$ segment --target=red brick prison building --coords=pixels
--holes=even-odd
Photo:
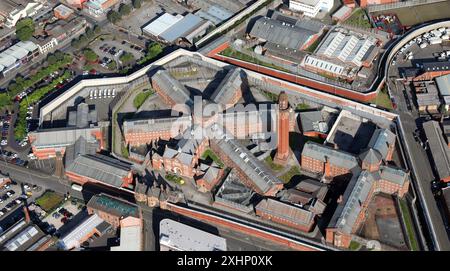
[[[108,122],[97,123],[97,113],[95,109],[90,109],[88,105],[84,103],[80,103],[77,107],[76,111],[69,111],[68,115],[67,126],[62,128],[42,129],[30,133],[29,138],[33,153],[38,159],[47,159],[56,157],[56,153],[59,152],[64,155],[66,148],[73,145],[80,138],[84,138],[88,144],[97,144],[97,152],[105,148],[104,137],[104,132],[109,124]]]
[[[212,150],[216,153],[226,166],[236,169],[237,174],[244,184],[252,188],[256,192],[262,195],[269,196],[275,196],[277,192],[283,188],[283,182],[273,175],[271,170],[262,162],[257,159],[247,148],[235,140],[224,138],[226,139],[215,140],[211,140],[210,144]]]
[[[208,165],[201,163],[198,168],[198,171],[197,176],[195,180],[197,187],[198,188],[200,192],[208,192],[212,190],[219,182],[224,174],[224,170],[214,163],[212,165]]]
[[[255,206],[256,215],[264,219],[272,221],[276,223],[282,224],[301,231],[307,232],[311,231],[315,223],[314,218],[314,214],[310,211],[297,207],[297,206],[285,203],[273,199],[267,198],[269,199],[264,199]]]
[[[276,122],[277,110],[270,108],[243,108],[237,107],[220,114],[219,113],[216,123],[225,128],[227,132],[235,138],[241,139],[245,139],[263,132],[268,132],[276,129]]]
[[[418,67],[411,68],[405,69],[402,75],[406,81],[426,81],[431,80],[437,77],[446,75],[450,74],[450,61],[436,61],[432,62],[428,62],[420,63]]]
[[[87,182],[99,183],[117,188],[124,187],[133,188],[133,175],[131,169],[131,165],[107,156],[98,154],[93,155],[87,154],[89,155],[81,155],[75,158],[71,164],[66,165],[65,173],[67,178],[73,182],[83,185]]]
[[[192,129],[186,129],[183,134],[182,137],[174,147],[167,145],[163,147],[163,152],[159,154],[156,149],[151,156],[153,169],[160,170],[164,169],[167,172],[171,172],[183,176],[193,178],[197,171],[196,168],[200,157],[209,145],[208,139],[199,135],[195,136],[196,131],[201,132],[201,126],[197,126]]]
[[[376,129],[369,142],[368,147],[373,149],[381,154],[381,158],[385,161],[390,161],[392,160],[392,156],[395,149],[396,136],[394,133],[387,129]]]
[[[409,188],[409,174],[400,169],[384,166],[382,166],[379,171],[371,172],[365,170],[355,173],[350,181],[332,218],[326,230],[326,241],[338,247],[348,248],[352,239],[352,235],[358,230],[366,218],[367,208],[374,194],[380,192],[392,195],[395,194],[402,198]]]
[[[170,106],[174,106],[177,104],[185,104],[189,106],[193,106],[193,102],[190,91],[170,74],[167,70],[159,70],[152,76],[151,81],[152,87],[156,92],[160,96],[164,102]]]
[[[128,120],[124,121],[123,126],[123,130],[125,141],[125,143],[131,146],[137,146],[150,143],[153,141],[161,139],[168,140],[175,137],[183,132],[192,125],[192,119],[189,115],[184,117],[169,117],[153,119],[136,119]]]
[[[244,72],[239,68],[234,68],[229,71],[219,85],[211,95],[210,100],[218,104],[225,105],[227,108],[237,103],[242,97],[243,92],[245,87],[243,80]]]
[[[115,228],[118,228],[122,219],[129,217],[140,218],[138,206],[127,201],[101,193],[102,194],[95,195],[90,199],[86,206],[89,215],[97,214],[101,218],[110,224]]]
[[[304,146],[301,157],[301,166],[304,170],[315,173],[322,174],[326,178],[333,178],[339,176],[350,174],[351,170],[359,166],[358,161],[354,156],[349,153],[334,149],[333,148],[309,141]]]

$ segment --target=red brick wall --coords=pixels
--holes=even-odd
[[[264,219],[275,222],[276,223],[285,225],[299,230],[305,232],[309,232],[311,231],[314,224],[314,220],[311,220],[311,223],[307,225],[297,223],[293,223],[282,218],[268,214],[259,210],[256,210],[256,215],[259,216]]]
[[[265,239],[278,244],[286,246],[293,249],[304,251],[317,251],[316,249],[296,243],[290,241],[280,237],[272,235],[262,231],[258,231],[254,229],[240,225],[236,223],[229,221],[223,219],[218,217],[202,214],[188,210],[179,208],[172,204],[165,206],[169,211],[175,212],[184,216],[191,217],[198,220],[217,225],[237,231],[259,238]]]

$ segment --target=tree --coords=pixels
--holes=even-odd
[[[95,25],[93,31],[94,29],[94,33],[98,35],[99,34],[101,33],[101,28],[97,25]]]
[[[65,54],[59,50],[56,50],[54,53],[55,56],[58,61],[60,61],[64,60]]]
[[[97,61],[98,57],[98,56],[92,49],[88,48],[87,48],[83,50],[83,54],[85,58],[88,62],[93,62]]]
[[[85,32],[87,37],[89,40],[93,38],[95,34],[93,30],[94,29],[92,29],[89,27],[87,27]]]
[[[155,42],[149,45],[147,49],[148,51],[147,55],[148,55],[149,58],[152,58],[156,56],[162,52],[162,48],[160,44]]]
[[[33,19],[29,18],[25,18],[20,20],[16,23],[16,36],[19,40],[24,41],[29,40],[33,35],[35,31],[35,27]]]
[[[71,46],[77,49],[79,49],[81,47],[81,43],[80,43],[79,39],[73,39],[71,42]]]
[[[134,58],[133,54],[129,53],[130,52],[126,52],[122,54],[119,59],[124,65],[128,64],[134,60]]]
[[[137,9],[139,9],[141,7],[142,3],[142,1],[140,0],[133,0],[132,3],[133,7]]]
[[[48,54],[47,61],[49,65],[51,65],[55,64],[58,60],[56,56],[52,54],[50,54],[49,56]]]
[[[131,12],[131,7],[130,5],[122,4],[121,4],[119,8],[119,11],[120,15],[125,16],[130,14]]]
[[[121,14],[120,14],[117,12],[113,10],[112,10],[108,12],[107,17],[108,21],[112,22],[110,23],[115,23],[119,21],[121,18]]]
[[[84,35],[81,35],[79,38],[80,45],[83,45],[87,43],[88,42],[88,38]]]

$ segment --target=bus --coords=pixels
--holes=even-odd
[[[81,185],[73,183],[71,187],[72,189],[77,191],[81,192],[83,188],[82,187]]]

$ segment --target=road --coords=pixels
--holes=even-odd
[[[444,220],[440,213],[438,206],[431,189],[431,183],[435,178],[429,160],[425,151],[421,146],[414,138],[413,133],[417,128],[417,123],[419,118],[418,114],[414,109],[408,110],[406,99],[403,93],[403,88],[402,84],[396,81],[388,80],[388,88],[391,96],[395,99],[397,106],[396,113],[399,115],[400,129],[402,133],[402,139],[405,145],[408,158],[413,175],[412,178],[415,183],[424,214],[428,229],[431,234],[433,245],[435,250],[450,250],[450,242],[444,224]]]

